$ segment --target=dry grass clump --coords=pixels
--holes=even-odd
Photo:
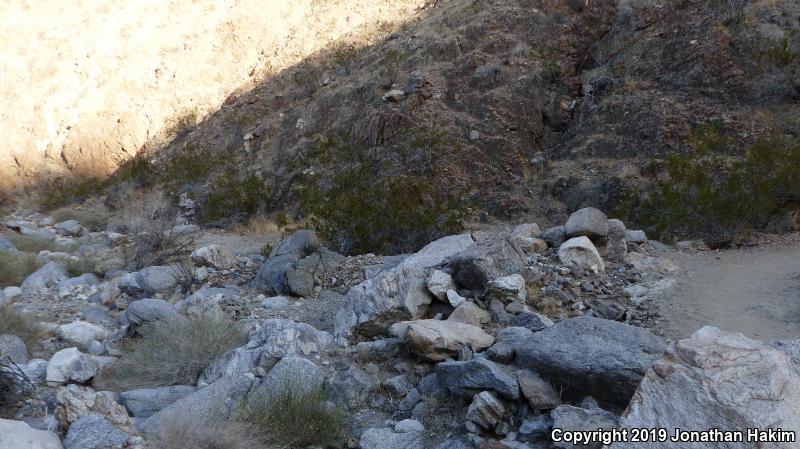
[[[252,427],[263,441],[271,447],[292,448],[305,448],[311,446],[325,447],[334,442],[344,428],[347,420],[344,412],[327,399],[327,395],[322,387],[312,389],[293,381],[288,381],[285,387],[273,392],[252,396],[243,407],[238,418]]]
[[[10,233],[3,236],[20,251],[37,254],[42,251],[49,251],[54,252],[64,250],[53,240],[42,236],[34,235],[26,235],[14,233]]]
[[[28,347],[32,347],[38,344],[44,337],[46,333],[35,317],[23,312],[16,310],[9,304],[0,305],[0,335],[5,334],[12,334],[18,336],[25,342]]]
[[[100,198],[91,198],[78,205],[71,205],[62,207],[53,211],[51,215],[54,221],[57,223],[69,220],[75,220],[92,232],[98,232],[106,229],[110,219],[110,213]]]
[[[4,251],[0,251],[0,287],[15,286],[19,286],[26,277],[41,267],[42,263],[37,259],[35,255],[27,253],[13,253]],[[1,328],[3,323],[0,323]]]
[[[226,352],[244,343],[245,338],[235,322],[218,314],[204,314],[166,322],[159,322],[136,329],[143,337],[129,340],[123,347],[123,356],[95,381],[103,388],[119,391],[132,389],[195,384],[201,372],[214,360]]]
[[[156,437],[156,448],[161,449],[260,449],[264,447],[256,436],[252,428],[246,423],[229,421],[220,416],[212,416],[198,417],[191,413],[173,413],[160,420],[159,426],[155,433]]]

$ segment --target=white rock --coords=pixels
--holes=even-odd
[[[106,339],[111,335],[110,331],[101,326],[87,322],[78,320],[68,324],[60,325],[57,331],[57,335],[66,341],[79,347],[86,349],[93,341],[102,341]]]
[[[217,245],[210,245],[195,250],[191,255],[192,261],[198,266],[202,266],[211,267],[220,270],[229,270],[235,263],[235,259],[229,252]]]
[[[94,377],[99,368],[99,363],[92,356],[82,353],[75,347],[61,350],[54,354],[48,363],[45,380],[48,385],[55,386],[71,381],[80,382],[84,382]]]
[[[494,338],[478,327],[454,321],[426,320],[419,320],[415,321],[407,321],[394,324],[391,328],[391,333],[395,336],[404,338],[410,351],[424,360],[436,362],[445,360],[449,357],[456,355],[461,348],[466,345],[476,352],[487,348],[494,343]]]
[[[418,421],[413,419],[404,419],[395,424],[395,431],[399,433],[420,432],[424,431],[425,427]]]
[[[0,419],[0,449],[62,449],[61,443],[57,435],[52,432],[33,429],[25,422],[12,420]]]
[[[461,296],[454,290],[447,290],[446,294],[446,298],[449,303],[452,307],[456,308],[467,300]]]
[[[567,265],[575,264],[575,265],[591,269],[596,273],[605,271],[605,265],[595,246],[588,237],[583,236],[572,238],[561,245],[558,251],[559,258],[562,264]]]
[[[9,286],[11,287],[7,287],[3,290],[3,294],[5,298],[9,299],[13,299],[21,295],[22,293],[22,289],[18,287],[14,286]]]
[[[431,293],[435,297],[441,301],[447,301],[447,290],[455,290],[455,285],[451,276],[446,272],[439,270],[433,270],[427,279],[426,284],[428,289]]]
[[[664,358],[656,362],[647,372],[622,419],[621,425],[625,428],[666,428],[671,435],[677,427],[684,430],[704,430],[713,428],[742,431],[746,429],[778,429],[796,431],[800,429],[800,414],[797,409],[800,399],[800,372],[785,352],[737,333],[731,333],[707,326],[694,333],[690,338],[677,342]],[[677,446],[672,442],[651,443],[618,443],[613,445],[612,449],[671,449]],[[774,442],[766,444],[726,444],[713,447],[738,448],[759,447],[773,449],[797,449],[797,442]],[[704,444],[687,444],[687,448],[712,447]]]
[[[516,301],[525,301],[526,297],[526,288],[524,278],[518,274],[513,274],[508,276],[502,277],[494,280],[489,283],[487,289],[487,297],[493,299],[497,299],[506,304]]]

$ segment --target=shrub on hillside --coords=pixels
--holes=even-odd
[[[304,448],[311,446],[326,447],[335,440],[346,424],[346,416],[342,410],[327,400],[327,396],[322,388],[309,389],[308,386],[289,381],[285,386],[271,393],[258,394],[251,397],[243,407],[238,417],[242,421],[249,424],[269,447]]]
[[[257,212],[269,196],[269,192],[263,181],[255,176],[241,176],[232,170],[227,170],[214,178],[210,184],[208,193],[200,211],[200,221],[205,224],[215,223],[227,225],[244,222],[246,218]]]
[[[23,312],[17,310],[8,304],[0,305],[0,335],[7,334],[12,334],[21,338],[29,348],[33,347],[43,339],[45,334],[44,330],[35,317]]]
[[[4,251],[0,251],[0,287],[15,286],[19,286],[26,277],[40,268],[42,264],[35,255],[27,253],[12,253]]]
[[[672,155],[667,158],[666,178],[658,180],[647,190],[632,193],[620,209],[631,220],[645,226],[650,233],[661,238],[688,236],[702,237],[714,246],[723,246],[735,241],[746,231],[763,227],[775,215],[800,210],[800,143],[791,144],[775,139],[758,141],[741,157],[731,157],[716,152],[727,144],[723,140],[708,137],[695,143],[695,151],[687,155]]]
[[[95,381],[104,388],[119,391],[140,388],[147,388],[174,385],[190,385],[195,384],[201,372],[215,359],[231,349],[244,343],[244,336],[234,321],[216,314],[192,315],[183,319],[152,324],[137,330],[143,336],[131,339],[123,345],[123,355]]]

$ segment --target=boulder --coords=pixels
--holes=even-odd
[[[541,238],[551,247],[555,248],[559,246],[566,241],[566,232],[564,226],[556,226],[546,230],[542,233]]]
[[[446,294],[446,298],[447,302],[451,306],[455,308],[459,307],[462,304],[466,302],[466,298],[465,298],[460,295],[454,290],[450,289],[452,290],[447,290]]]
[[[55,229],[58,235],[65,236],[79,236],[83,234],[85,230],[81,224],[74,220],[66,220],[55,225]]]
[[[647,242],[647,238],[645,232],[641,230],[625,230],[625,240],[630,243],[641,244]]]
[[[321,247],[315,232],[308,230],[300,230],[290,235],[273,249],[269,257],[259,269],[251,284],[251,288],[271,294],[281,295],[290,293],[286,275],[287,271],[291,269],[296,261],[309,255]]]
[[[608,219],[608,235],[606,243],[606,255],[614,260],[621,260],[628,253],[628,247],[626,237],[626,229],[624,224],[621,220],[615,219]]]
[[[390,326],[398,321],[421,318],[427,310],[432,298],[426,286],[427,269],[440,265],[446,258],[462,251],[473,244],[471,235],[465,234],[445,237],[427,245],[418,252],[408,257],[395,267],[361,283],[351,288],[347,294],[345,303],[336,315],[334,325],[334,336],[339,344],[346,345],[353,334],[368,337],[386,334]]]
[[[476,243],[465,250],[458,253],[448,260],[447,264],[457,285],[462,288],[474,291],[484,292],[490,281],[506,276],[523,272],[525,265],[525,256],[514,246],[510,236],[506,234],[492,237]]]
[[[506,399],[514,400],[520,398],[520,391],[517,379],[505,370],[502,366],[482,357],[477,357],[469,361],[449,361],[436,364],[436,373],[441,384],[445,386],[452,395],[469,398],[482,391],[491,391]]]
[[[353,410],[358,409],[364,405],[370,395],[378,386],[378,382],[374,376],[364,371],[355,364],[347,361],[339,361],[334,364],[334,373],[326,379],[326,391],[332,392],[332,399],[337,402]]]
[[[515,301],[525,301],[527,294],[525,280],[521,275],[516,273],[511,275],[495,279],[488,283],[485,296],[490,300],[497,299],[506,305]]]
[[[538,224],[536,223],[524,223],[515,227],[511,233],[512,238],[518,236],[522,237],[537,238],[541,236],[542,232]]]
[[[103,341],[111,336],[111,332],[103,327],[98,325],[83,321],[78,320],[68,324],[60,325],[57,329],[56,334],[65,341],[78,347],[84,349],[88,347],[93,341]]]
[[[603,239],[608,236],[609,230],[609,226],[607,216],[601,211],[594,208],[588,207],[579,210],[571,214],[564,226],[566,235],[569,238],[585,236],[591,239]]]
[[[135,274],[135,279],[139,286],[149,295],[158,294],[167,294],[172,292],[177,285],[177,274],[173,268],[168,266],[151,266],[143,269]]]
[[[100,282],[98,277],[93,273],[84,273],[82,275],[66,279],[61,281],[56,284],[56,288],[60,290],[64,288],[72,288],[80,286],[85,286],[96,285]]]
[[[560,262],[565,265],[574,265],[585,268],[588,268],[597,273],[605,271],[605,266],[604,262],[593,243],[586,236],[572,238],[565,242],[559,247],[558,254]]]
[[[135,433],[135,427],[124,407],[117,402],[115,393],[107,391],[95,391],[93,388],[70,384],[57,389],[55,397],[56,401],[55,415],[61,427],[65,429],[83,417],[93,415],[99,415],[111,422],[114,426],[128,433]]]
[[[196,249],[191,254],[191,258],[195,265],[199,267],[201,266],[210,267],[219,270],[229,270],[235,265],[235,259],[232,254],[222,248],[218,245],[210,245]]]
[[[235,296],[240,294],[241,290],[235,286],[229,287],[206,287],[202,288],[188,297],[176,303],[175,307],[178,311],[189,314],[199,314],[211,311],[216,312],[220,311],[220,304],[224,301],[229,300]]]
[[[618,427],[618,420],[616,416],[606,411],[599,408],[582,408],[569,405],[562,405],[552,410],[551,415],[553,422],[553,429],[557,429],[574,432],[581,431],[597,431],[598,429],[609,430],[614,429]],[[594,442],[587,444],[575,445],[569,442],[561,441],[554,443],[554,446],[563,449],[601,449],[603,446],[602,442]],[[641,447],[641,443],[635,443],[636,448]]]
[[[491,316],[489,312],[483,309],[472,302],[464,301],[453,311],[447,319],[449,321],[454,321],[478,327],[487,324],[491,321]]]
[[[445,360],[449,357],[455,356],[465,346],[476,352],[486,349],[494,343],[494,338],[477,327],[453,321],[423,320],[407,321],[394,324],[390,330],[393,335],[405,339],[410,352],[427,361],[436,362]]]
[[[26,422],[3,419],[0,419],[0,449],[62,449],[62,445],[57,435],[53,432],[33,429]]]
[[[512,320],[512,326],[517,327],[525,328],[533,332],[537,332],[553,325],[554,324],[552,320],[545,316],[536,312],[523,312],[523,313],[516,314]]]
[[[97,415],[88,415],[80,418],[71,424],[69,428],[63,443],[65,449],[115,449],[129,446],[128,442],[133,437],[117,429],[106,419]]]
[[[314,292],[314,286],[322,284],[326,277],[333,273],[345,259],[345,257],[332,251],[322,248],[308,256],[297,260],[286,272],[286,281],[289,291],[295,295],[303,297],[311,296]]]
[[[48,362],[46,374],[46,381],[49,386],[57,385],[72,381],[81,383],[90,379],[95,376],[100,366],[98,362],[93,356],[81,353],[78,349],[73,347],[64,349],[55,353]]]
[[[131,325],[138,326],[154,323],[160,321],[165,322],[182,318],[172,305],[163,300],[157,299],[151,299],[147,298],[132,302],[128,307],[125,313],[128,321]]]
[[[426,285],[430,293],[439,300],[445,302],[447,301],[447,294],[448,290],[455,290],[455,285],[452,276],[445,272],[440,270],[433,270],[428,277],[426,281]]]
[[[20,286],[25,296],[28,297],[34,296],[43,290],[54,286],[60,282],[68,278],[66,267],[60,263],[54,262],[49,262],[27,277]]]
[[[588,394],[614,405],[626,405],[649,366],[662,355],[666,347],[665,341],[648,330],[613,321],[597,318],[581,317],[562,321],[518,341],[513,345],[516,353],[516,363],[537,372],[546,380],[563,389],[569,395]]]
[[[250,396],[257,395],[266,396],[291,388],[297,389],[298,392],[312,392],[322,386],[324,379],[323,373],[317,365],[306,358],[290,355],[281,359],[267,374],[262,380],[261,383],[250,392]]]
[[[20,365],[27,364],[29,360],[29,354],[25,342],[18,336],[10,334],[0,335],[0,359],[7,357],[16,364]]]
[[[147,418],[158,412],[166,407],[196,391],[196,387],[185,385],[176,385],[176,386],[131,390],[119,393],[119,401],[126,409],[130,415],[136,418]]]
[[[392,429],[388,428],[369,428],[361,434],[358,448],[363,449],[423,449],[422,432],[396,432]]]
[[[518,382],[523,395],[527,400],[530,405],[532,410],[537,413],[553,409],[561,404],[560,396],[551,384],[545,381],[535,373],[529,370],[520,370],[517,376]]]
[[[394,428],[395,432],[404,433],[417,432],[421,432],[425,430],[425,428],[419,421],[412,419],[405,419],[396,423]]]
[[[473,400],[468,408],[466,417],[471,422],[483,429],[494,432],[498,434],[504,434],[508,433],[507,429],[512,418],[511,414],[505,406],[493,395],[489,392],[484,391],[474,395]]]
[[[671,436],[677,427],[683,430],[704,430],[713,428],[741,431],[748,429],[779,429],[797,431],[800,427],[800,414],[797,409],[800,398],[800,373],[789,355],[779,348],[746,337],[739,333],[731,333],[707,326],[694,333],[691,337],[677,342],[662,360],[655,363],[645,376],[621,421],[621,426],[625,428],[653,427],[666,429]],[[612,449],[665,449],[674,447],[674,443],[615,443]],[[779,449],[797,448],[797,442],[762,444],[727,444],[718,447],[733,448],[761,447]],[[690,443],[687,447],[701,447]]]

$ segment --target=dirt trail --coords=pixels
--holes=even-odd
[[[661,331],[670,338],[684,338],[707,323],[725,330],[741,332],[748,336],[763,340],[800,339],[800,235],[792,235],[757,247],[724,251],[686,252],[671,251],[664,255],[675,261],[681,268],[672,287],[664,291],[658,306],[663,320],[660,324]]]

